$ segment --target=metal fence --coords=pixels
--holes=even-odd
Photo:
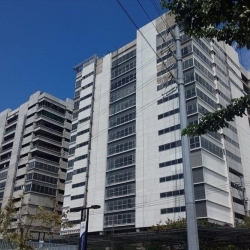
[[[58,244],[50,243],[32,242],[27,243],[34,248],[36,250],[70,250],[76,250],[78,249],[77,245],[70,245]],[[0,242],[0,250],[12,250],[13,248],[13,247],[11,248],[9,244],[7,242],[1,241]],[[14,247],[15,250],[19,248],[18,247]]]

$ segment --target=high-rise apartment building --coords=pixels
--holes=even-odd
[[[137,31],[136,39],[120,49],[101,58],[93,56],[75,67],[76,75],[74,107],[68,165],[63,208],[70,211],[68,218],[75,223],[75,227],[62,231],[62,234],[73,234],[79,232],[80,210],[82,206],[101,205],[101,210],[90,210],[89,231],[103,233],[142,230],[163,221],[185,217],[185,206],[182,163],[186,159],[182,157],[179,104],[176,76],[175,51],[175,41],[170,31],[175,27],[174,19],[166,14],[146,25]],[[248,213],[247,195],[250,195],[249,183],[250,179],[248,165],[250,161],[249,149],[250,143],[249,118],[245,116],[230,123],[228,127],[217,132],[210,132],[206,135],[190,138],[190,149],[196,205],[197,219],[206,219],[212,222],[234,224]],[[241,67],[238,56],[234,49],[222,42],[218,42],[214,39],[195,39],[188,36],[181,31],[181,37],[188,123],[195,124],[202,115],[227,106],[232,99],[244,95],[250,79],[249,72],[244,71]]]
[[[28,101],[15,110],[8,109],[0,113],[0,141],[1,145],[0,158],[0,202],[1,206],[5,206],[9,198],[13,198],[16,203],[17,211],[21,209],[24,204],[30,213],[40,205],[46,207],[51,208],[53,205],[51,198],[57,202],[59,212],[62,208],[65,182],[70,134],[73,105],[73,101],[69,99],[63,101],[46,93],[41,92],[37,92],[30,96]]]

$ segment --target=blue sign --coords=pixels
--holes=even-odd
[[[88,250],[86,249],[85,249],[86,235],[86,223],[84,220],[82,223],[81,221],[80,228],[80,237],[81,241],[80,246],[80,250]]]

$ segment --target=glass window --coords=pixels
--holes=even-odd
[[[115,140],[116,139],[123,138],[123,137],[131,135],[135,133],[135,123],[129,123],[131,124],[127,125],[117,128],[113,129],[109,131],[109,141]]]
[[[135,93],[136,89],[136,85],[137,84],[133,83],[120,89],[113,92],[111,92],[110,97],[110,103],[114,102],[127,96],[133,93]]]
[[[124,155],[113,157],[108,159],[108,168],[109,170],[123,167],[135,164],[135,152],[132,152]]]

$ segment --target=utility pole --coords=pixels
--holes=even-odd
[[[184,182],[185,198],[186,214],[187,228],[188,250],[199,250],[198,229],[197,227],[196,212],[194,193],[193,180],[192,169],[190,165],[190,150],[189,143],[187,135],[181,137],[182,149],[183,166]],[[177,69],[177,76],[179,96],[180,119],[180,123],[181,131],[187,126],[187,122],[186,103],[185,95],[184,80],[183,69],[181,48],[180,33],[179,27],[180,26],[176,25],[175,30],[176,49]]]

